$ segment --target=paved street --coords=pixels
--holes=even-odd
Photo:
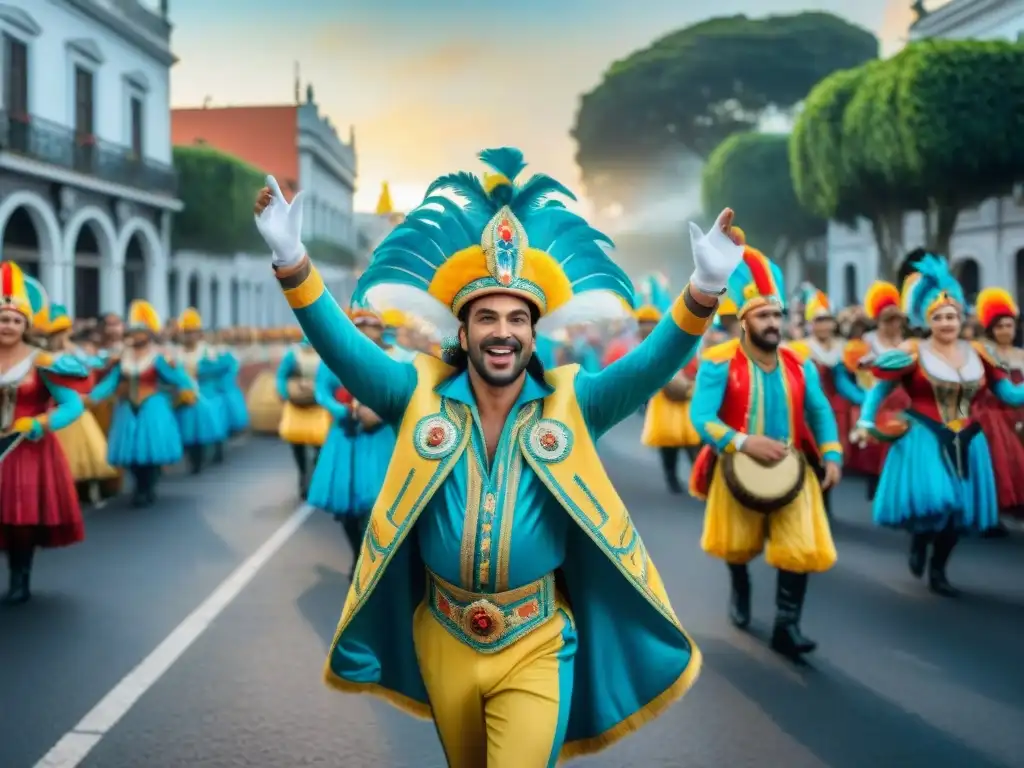
[[[23,609],[0,611],[0,768],[30,768],[147,656],[127,695],[141,695],[118,722],[99,725],[77,738],[97,743],[81,764],[86,768],[293,768],[298,766],[428,768],[445,765],[433,728],[366,697],[342,696],[321,686],[321,665],[343,601],[351,559],[336,523],[320,513],[311,515],[212,621],[199,616],[188,620],[195,641],[172,664],[174,647],[185,643],[180,632],[156,655],[151,653],[296,511],[294,472],[287,448],[273,440],[253,440],[230,451],[227,463],[198,478],[169,477],[159,506],[139,512],[116,505],[88,514],[87,543],[69,550],[43,553],[36,568],[36,601]],[[796,668],[763,647],[773,614],[774,576],[762,565],[755,570],[756,624],[750,635],[737,632],[726,622],[726,569],[699,551],[700,506],[666,493],[654,454],[638,447],[638,423],[627,423],[605,439],[605,459],[661,571],[678,614],[705,654],[704,673],[688,697],[640,734],[581,764],[601,768],[653,767],[850,768],[982,768],[1024,765],[1024,540],[967,541],[954,557],[949,577],[968,593],[957,602],[933,597],[906,572],[904,537],[871,529],[862,487],[855,479],[835,493],[840,562],[831,573],[812,579],[804,629],[821,644],[810,665]],[[96,723],[132,702],[107,702]]]

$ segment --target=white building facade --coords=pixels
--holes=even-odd
[[[1009,288],[1019,299],[1024,299],[1024,192],[1018,190],[1012,197],[987,200],[975,210],[961,212],[952,240],[949,258],[969,296],[981,287],[998,285]],[[911,41],[929,38],[972,39],[1002,39],[1018,41],[1024,39],[1024,0],[949,0],[945,3],[925,5],[932,9],[910,28]],[[828,293],[837,307],[858,303],[878,273],[878,252],[869,224],[863,222],[854,230],[832,222],[828,227]],[[921,213],[905,216],[903,241],[910,249],[924,242],[924,225]]]
[[[175,60],[170,48],[171,26],[164,10],[152,10],[136,0],[8,0],[0,3],[0,94],[0,237],[6,258],[19,262],[28,273],[38,275],[54,300],[79,316],[122,311],[132,298],[147,297],[162,315],[168,311],[167,285],[171,216],[182,207],[176,195],[176,177],[170,161],[169,71]]]

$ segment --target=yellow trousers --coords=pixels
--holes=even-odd
[[[701,547],[706,553],[734,564],[748,563],[764,551],[766,562],[773,567],[796,573],[813,573],[827,571],[836,563],[837,555],[828,520],[818,479],[811,469],[807,468],[803,488],[795,500],[785,507],[769,515],[751,510],[739,503],[727,486],[721,466],[716,466],[707,494]]]
[[[427,690],[437,730],[450,768],[546,768],[556,765],[566,735],[572,691],[576,640],[575,627],[569,608],[559,600],[559,610],[551,620],[497,653],[481,653],[452,636],[435,618],[426,602],[419,606],[414,617],[413,637],[419,666]]]

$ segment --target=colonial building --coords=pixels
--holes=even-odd
[[[961,213],[948,255],[969,297],[986,285],[1010,286],[1019,299],[1024,299],[1024,189],[1019,189],[1012,197],[987,200],[976,209]],[[917,5],[918,18],[909,29],[910,41],[930,38],[1022,40],[1024,31],[1024,0],[935,0]],[[829,227],[828,244],[829,264],[828,284],[831,298],[841,306],[858,302],[877,273],[878,252],[869,225],[863,221],[858,228],[852,229],[833,223]],[[924,225],[920,213],[906,216],[904,224],[904,242],[909,249],[923,242]]]
[[[365,256],[367,244],[357,224],[352,202],[358,173],[354,129],[350,129],[348,142],[341,140],[330,119],[320,113],[312,86],[307,86],[305,101],[300,103],[297,83],[295,103],[286,105],[177,108],[171,111],[172,141],[175,146],[204,144],[235,156],[275,176],[287,195],[304,191],[303,241],[314,255],[318,255],[318,265],[327,285],[336,296],[345,297],[351,289],[353,269]],[[272,280],[266,255],[239,254],[227,259],[185,251],[173,254],[171,283],[172,305],[176,312],[195,305],[212,325],[243,324],[271,324],[290,321],[291,313]]]
[[[176,176],[170,164],[169,70],[175,60],[171,50],[166,0],[156,12],[134,0],[8,0],[0,3],[0,240],[5,258],[14,260],[45,283],[52,297],[82,317],[105,311],[122,312],[130,299],[145,296],[162,312],[167,310],[167,273],[171,214],[182,207],[176,196]]]

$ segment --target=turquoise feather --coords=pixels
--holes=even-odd
[[[663,314],[670,309],[675,298],[669,288],[667,278],[658,273],[651,273],[640,279],[637,293],[641,304],[653,307],[659,312]]]
[[[884,371],[897,371],[906,369],[913,364],[913,357],[904,350],[893,349],[887,350],[879,354],[872,363],[873,366]]]
[[[90,375],[91,371],[84,362],[72,355],[66,354],[62,354],[53,356],[48,364],[39,366],[43,371],[51,373],[55,375],[76,378],[84,378]]]
[[[744,294],[745,288],[754,281],[753,275],[745,261],[741,261],[734,270],[728,279],[726,295],[735,303],[737,308],[742,308],[746,301]],[[782,309],[786,307],[784,278],[781,268],[774,262],[769,260],[777,291],[775,298]]]
[[[526,166],[522,151],[514,148],[485,149],[479,156],[486,165],[509,180],[511,184],[496,184],[489,195],[482,179],[468,172],[445,174],[430,184],[424,201],[380,243],[357,284],[355,296],[365,297],[373,287],[388,285],[427,289],[437,270],[456,253],[481,244],[485,229],[500,209],[507,205],[524,229],[530,247],[546,252],[560,265],[576,294],[591,291],[608,291],[616,294],[632,307],[635,302],[632,283],[622,269],[612,261],[605,249],[614,245],[609,237],[591,226],[554,196],[575,199],[570,190],[553,178],[542,174],[533,175],[520,186],[515,182]],[[496,253],[499,267],[512,269],[515,252]]]
[[[927,310],[941,292],[945,292],[963,308],[966,302],[962,287],[959,282],[953,275],[946,260],[932,254],[927,254],[910,266],[921,276],[912,287],[909,305],[910,323],[918,327],[924,327],[928,324]]]

